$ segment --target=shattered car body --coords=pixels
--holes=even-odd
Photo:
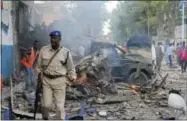
[[[72,86],[68,86],[67,90],[68,96],[67,98],[72,99],[83,98],[87,98],[97,96],[100,94],[106,94],[104,95],[111,94],[117,94],[117,89],[115,89],[113,84],[111,83],[112,81],[112,79],[108,70],[108,68],[106,64],[106,59],[103,55],[103,54],[96,52],[97,53],[92,53],[92,54],[84,58],[78,63],[76,64],[76,68],[77,76],[76,85]]]
[[[138,41],[132,39],[127,42],[128,52],[124,55],[118,48],[115,44],[103,42],[93,42],[90,47],[90,51],[86,57],[85,57],[76,64],[76,70],[78,77],[76,82],[80,85],[74,88],[70,87],[68,87],[67,92],[68,97],[71,98],[87,97],[87,98],[95,96],[97,96],[100,94],[116,94],[117,92],[117,88],[116,90],[114,81],[115,82],[121,81],[126,83],[133,84],[141,86],[146,86],[149,84],[149,80],[150,80],[155,77],[155,75],[152,64],[151,55],[150,47],[148,39],[140,44],[136,44]],[[140,36],[138,39],[142,39]],[[143,48],[145,47],[146,49]]]
[[[91,52],[101,52],[101,50],[105,57],[107,62],[107,66],[114,81],[124,81],[124,82],[138,85],[143,86],[147,84],[148,84],[148,80],[149,80],[155,77],[155,76],[152,64],[151,53],[151,44],[150,40],[145,37],[139,36],[134,36],[136,37],[132,37],[127,43],[128,51],[125,55],[121,52],[119,52],[119,50],[114,44],[102,42],[93,42],[91,46]],[[138,77],[139,75],[139,78],[135,78],[136,76]]]

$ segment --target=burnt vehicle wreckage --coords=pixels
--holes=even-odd
[[[126,54],[122,54],[124,53],[120,52],[120,48],[113,44],[100,42],[93,42],[91,46],[91,52],[96,52],[100,51],[105,57],[107,66],[114,81],[115,80],[119,80],[127,83],[134,84],[141,86],[147,85],[148,84],[148,80],[152,79],[156,76],[155,75],[153,68],[151,56],[151,42],[147,37],[141,36],[132,36],[127,43],[128,50],[127,50]]]
[[[78,77],[76,82],[80,84],[80,86],[76,86],[76,92],[81,92],[80,94],[84,95],[84,97],[92,97],[99,94],[116,94],[117,92],[115,85],[118,82],[122,82],[127,83],[131,85],[136,85],[141,87],[148,86],[151,81],[149,81],[155,78],[155,73],[153,69],[151,57],[151,41],[145,37],[143,36],[135,36],[130,39],[127,43],[128,49],[129,47],[129,52],[124,55],[123,53],[119,52],[119,49],[114,44],[101,42],[93,42],[91,45],[89,54],[77,63],[76,68],[77,73]],[[67,94],[68,92],[73,90],[69,89],[67,90]],[[71,94],[75,96],[75,91]],[[138,45],[139,41],[143,42],[139,44]],[[131,50],[136,50],[135,53]],[[138,54],[137,51],[141,51]],[[136,48],[134,49],[134,45]],[[143,49],[146,48],[146,50]]]
[[[119,51],[118,47],[114,44],[101,42],[93,42],[91,46],[89,55],[80,60],[76,65],[76,70],[78,77],[74,85],[70,82],[67,81],[67,85],[66,96],[67,100],[87,100],[86,103],[108,104],[122,102],[129,100],[134,100],[132,96],[134,94],[140,95],[141,93],[141,98],[146,100],[154,98],[152,95],[156,95],[154,92],[164,87],[165,82],[168,75],[167,73],[165,77],[160,76],[162,80],[158,85],[158,81],[155,77],[156,74],[152,64],[151,55],[151,41],[143,36],[133,36],[127,43],[128,51],[125,55]],[[35,96],[35,92],[31,92],[31,93],[19,91],[15,91],[12,100],[15,100],[13,106],[17,108],[13,112],[16,116],[21,117],[33,118],[33,111]],[[127,89],[131,90],[130,97],[124,96],[119,96],[119,89],[123,91]],[[24,101],[26,103],[24,104],[26,108],[22,109],[19,104],[18,100]],[[37,119],[41,119],[41,114],[37,114]],[[41,112],[40,108],[36,111],[39,113]],[[37,107],[41,107],[40,103]],[[111,96],[114,97],[116,98],[111,98]],[[54,111],[54,108],[51,109]]]

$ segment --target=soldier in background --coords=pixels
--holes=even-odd
[[[160,71],[161,67],[161,65],[163,58],[163,54],[161,46],[161,42],[160,44],[159,42],[155,48],[156,56],[156,63],[158,71]]]
[[[169,60],[169,66],[170,68],[173,67],[173,53],[174,49],[173,48],[173,44],[171,43],[170,42],[169,47],[167,47],[166,53]]]
[[[180,61],[179,52],[180,48],[181,48],[179,43],[177,43],[176,49],[176,53],[177,57],[176,55],[177,64],[180,65]]]

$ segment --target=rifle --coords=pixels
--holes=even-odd
[[[39,76],[37,85],[36,90],[35,97],[34,112],[34,121],[36,118],[36,114],[38,107],[38,103],[40,99],[40,94],[42,91],[41,92],[42,88],[42,78],[43,74],[41,72],[38,76],[38,78]],[[54,54],[49,61],[47,65],[43,70],[44,72],[46,70],[53,59],[61,49],[62,47],[58,49]]]
[[[36,87],[36,92],[35,92],[35,104],[34,104],[34,121],[36,119],[36,113],[38,108],[38,103],[40,99],[40,95],[42,91],[41,91],[42,89],[41,77],[38,79],[37,87]],[[41,76],[41,75],[40,75]]]

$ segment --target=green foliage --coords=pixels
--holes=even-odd
[[[158,28],[165,26],[164,30],[171,34],[174,29],[175,25],[179,22],[177,22],[180,18],[179,10],[178,5],[179,1],[126,1],[124,2],[119,2],[117,9],[114,10],[112,14],[111,21],[111,28],[114,40],[118,41],[119,42],[126,40],[131,36],[135,34],[145,34],[149,36],[154,36]]]

